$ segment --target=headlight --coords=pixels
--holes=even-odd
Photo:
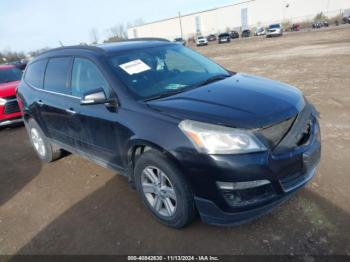
[[[262,151],[266,150],[265,146],[256,138],[252,132],[245,130],[210,124],[195,121],[187,120],[183,120],[179,125],[179,127],[190,140],[197,149],[199,151],[203,153],[212,154],[238,154],[252,152]]]
[[[2,98],[0,98],[0,106],[2,106],[6,104],[7,100]]]

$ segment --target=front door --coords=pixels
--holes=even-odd
[[[94,158],[114,167],[119,167],[122,165],[119,147],[121,144],[120,142],[122,129],[118,124],[118,113],[111,110],[103,104],[91,105],[81,105],[77,102],[74,108],[77,108],[75,117],[76,121],[73,132],[75,135],[76,144],[79,149],[95,157]],[[111,90],[107,81],[95,63],[87,58],[76,57],[73,62],[71,86],[73,96],[81,98],[85,93],[102,87],[107,97],[111,97],[113,91]]]

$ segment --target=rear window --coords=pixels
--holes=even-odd
[[[37,88],[43,89],[43,84],[44,74],[46,66],[47,60],[41,60],[30,64],[26,70],[25,77],[25,81],[29,84]]]
[[[0,72],[0,84],[5,83],[16,81],[20,80],[22,75],[22,73],[19,69],[15,68],[9,68],[7,69],[1,69]]]
[[[71,92],[69,86],[69,74],[72,58],[68,57],[61,57],[59,58],[51,58],[48,63],[45,76],[44,85],[45,90],[53,91],[54,92],[64,94],[71,94]]]

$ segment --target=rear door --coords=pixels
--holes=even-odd
[[[71,126],[73,125],[75,112],[73,107],[74,101],[78,99],[71,95],[70,82],[70,74],[73,58],[71,57],[55,57],[49,59],[47,65],[45,73],[43,95],[38,101],[41,106],[41,117],[47,131],[49,137],[67,145],[74,146],[74,140]]]

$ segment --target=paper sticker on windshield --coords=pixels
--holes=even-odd
[[[151,69],[150,67],[141,60],[139,59],[131,61],[130,62],[119,65],[119,67],[120,67],[130,75],[137,74]]]

